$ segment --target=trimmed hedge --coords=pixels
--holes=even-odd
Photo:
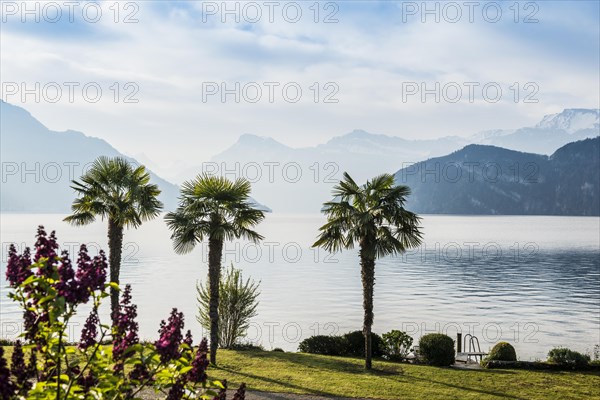
[[[344,347],[342,356],[348,356],[365,357],[365,338],[363,332],[359,330],[351,332],[347,333],[342,336],[342,342]],[[381,337],[375,333],[371,333],[372,356],[379,357],[383,355],[383,341]]]
[[[345,346],[343,345],[342,337],[336,336],[316,335],[303,340],[299,345],[298,348],[300,352],[307,353],[327,355],[341,355]]]
[[[507,342],[498,342],[492,349],[486,359],[488,361],[494,360],[499,361],[517,361],[517,357],[516,352],[513,346]]]
[[[451,366],[455,361],[455,352],[453,339],[446,335],[438,333],[433,333],[422,336],[419,342],[419,352],[423,357],[425,362],[431,365],[438,366]]]
[[[592,363],[584,365],[568,364],[559,364],[547,362],[514,361],[507,361],[489,360],[484,365],[485,368],[494,369],[515,369],[538,370],[565,371],[571,371],[575,370],[580,371],[600,371],[600,364],[596,364]]]
[[[339,356],[344,356],[365,357],[365,345],[363,331],[353,331],[340,336],[334,336],[316,335],[303,340],[298,347],[300,352],[316,354]],[[379,335],[372,333],[371,339],[372,347],[372,356],[379,357],[383,355],[383,341]]]

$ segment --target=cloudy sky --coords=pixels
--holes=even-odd
[[[476,2],[428,2],[425,10],[421,1],[255,2],[164,1],[40,2],[2,1],[2,20],[0,37],[2,100],[23,106],[52,130],[72,129],[103,138],[127,155],[143,155],[164,166],[179,162],[196,165],[233,144],[243,132],[267,136],[292,146],[311,146],[356,129],[417,139],[454,135],[466,136],[484,129],[521,127],[534,124],[545,115],[567,108],[599,108],[600,10],[598,1]]]

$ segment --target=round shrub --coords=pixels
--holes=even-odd
[[[446,335],[438,333],[433,333],[422,336],[419,342],[419,350],[424,359],[428,364],[436,366],[447,366],[452,365],[455,361],[455,356],[454,343],[453,339]]]
[[[257,345],[250,342],[245,342],[247,343],[236,343],[229,348],[229,349],[239,351],[262,351],[266,350],[260,345]]]
[[[347,356],[364,357],[365,355],[365,338],[363,332],[360,330],[347,333],[342,336],[344,347],[341,355]],[[383,341],[381,337],[375,333],[371,333],[371,342],[372,356],[379,357],[383,355]]]
[[[564,365],[569,365],[582,366],[587,365],[590,361],[590,356],[582,354],[578,352],[571,350],[567,348],[553,348],[548,354],[548,361],[554,363]]]
[[[277,348],[272,349],[272,352],[279,352],[284,353],[284,350],[281,348],[277,347]]]
[[[299,345],[298,348],[300,352],[316,354],[331,355],[342,355],[344,348],[344,342],[340,336],[334,336],[316,335],[303,340]]]
[[[499,361],[517,361],[516,351],[512,345],[507,342],[498,342],[492,349],[486,359],[488,361],[494,360]]]

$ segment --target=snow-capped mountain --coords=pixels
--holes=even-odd
[[[581,130],[593,129],[598,130],[600,125],[600,109],[565,109],[563,112],[555,114],[547,115],[534,127],[540,129],[550,129],[563,130],[571,134]]]
[[[425,160],[448,155],[470,144],[492,145],[512,150],[545,155],[549,155],[568,143],[599,136],[598,109],[567,109],[559,113],[546,116],[534,126],[510,130],[492,129],[468,137],[448,136],[437,139],[409,140],[402,137],[370,133],[364,130],[356,130],[311,147],[293,148],[268,137],[245,134],[232,146],[203,163],[184,170],[177,168],[178,173],[170,176],[177,184],[203,173],[224,175],[230,178],[245,177],[253,184],[253,195],[278,212],[319,212],[322,202],[330,198],[332,186],[338,182],[346,170],[359,182],[382,173],[396,171]],[[69,188],[70,180],[79,176],[82,168],[99,155],[115,156],[122,154],[103,140],[72,131],[52,132],[22,108],[2,102],[1,149],[5,181],[2,185],[1,207],[4,211],[45,212],[66,211],[73,195]],[[153,178],[163,190],[163,200],[170,209],[176,203],[177,187],[153,174]],[[36,193],[44,193],[45,200],[42,204],[36,200]],[[136,153],[142,162],[150,160],[141,153]]]
[[[547,116],[534,126],[515,129],[490,129],[467,137],[449,136],[436,139],[410,140],[401,137],[372,133],[358,129],[343,135],[334,137],[326,142],[313,147],[293,148],[270,138],[247,134],[242,135],[235,144],[206,163],[213,171],[245,177],[251,180],[257,197],[264,199],[274,210],[284,212],[306,212],[317,211],[320,204],[329,196],[332,186],[340,179],[343,172],[347,171],[359,182],[384,172],[391,172],[420,161],[449,154],[471,144],[492,145],[512,150],[549,155],[567,143],[599,136],[597,109],[567,109],[559,113]],[[196,166],[180,176],[179,181],[193,177],[201,167]]]
[[[599,119],[600,109],[566,109],[559,113],[544,116],[540,122],[531,127],[526,127],[514,130],[497,130],[482,132],[470,137],[473,143],[493,145],[519,151],[550,155],[559,148],[570,142],[596,137],[600,135]]]

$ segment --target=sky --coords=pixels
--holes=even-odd
[[[600,7],[598,1],[397,2],[393,1],[243,1],[122,1],[80,2],[56,1],[5,1],[1,2],[0,49],[1,99],[22,106],[52,130],[74,129],[106,140],[123,153],[145,157],[160,166],[199,164],[232,145],[242,133],[268,136],[293,147],[313,146],[356,129],[413,139],[433,138],[451,135],[467,136],[482,130],[515,128],[534,125],[544,116],[568,108],[599,108]]]

